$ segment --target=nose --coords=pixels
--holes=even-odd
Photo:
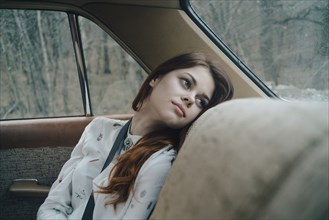
[[[194,98],[190,95],[184,95],[186,96],[182,96],[182,100],[185,105],[186,103],[186,105],[188,108],[192,106],[194,102]]]

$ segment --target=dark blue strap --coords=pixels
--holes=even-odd
[[[94,197],[92,193],[89,198],[88,202],[83,215],[82,220],[92,220],[93,218],[93,213],[95,204],[94,199]]]
[[[121,150],[123,146],[124,140],[126,138],[127,134],[131,121],[131,118],[122,128],[119,133],[106,160],[102,169],[101,172],[107,167],[112,160],[115,154]]]
[[[131,123],[131,118],[121,129],[107,158],[101,171],[102,172],[109,164],[112,160],[115,154],[121,150],[123,146],[124,140],[126,138],[129,127]],[[90,196],[86,207],[83,215],[82,220],[92,220],[93,218],[93,214],[95,203],[93,194],[90,195],[92,196]]]

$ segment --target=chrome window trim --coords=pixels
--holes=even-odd
[[[78,20],[78,15],[77,15],[73,13],[68,13],[68,17],[71,33],[73,45],[74,48],[76,61],[80,84],[81,93],[83,101],[83,104],[85,116],[90,116],[92,115],[92,111],[90,98],[89,87],[88,88],[87,72],[84,57],[83,49]]]

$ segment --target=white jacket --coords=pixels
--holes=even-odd
[[[108,183],[108,176],[116,161],[118,154],[117,154],[107,168],[100,172],[120,130],[125,122],[101,117],[93,120],[85,129],[78,143],[75,147],[70,158],[64,165],[57,179],[53,184],[47,198],[38,210],[37,219],[81,219],[89,198],[92,191],[96,192],[100,189],[96,186],[106,186]],[[105,202],[110,198],[109,194],[94,193],[95,205],[93,219],[146,219],[155,205],[162,187],[176,154],[175,150],[168,146],[152,155],[142,166],[135,181],[135,192],[130,194],[128,200],[124,203],[118,204],[115,211],[113,205],[109,205],[105,206]],[[131,135],[128,130],[128,136],[134,144],[139,140],[140,136]]]

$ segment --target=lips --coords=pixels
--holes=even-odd
[[[182,105],[178,103],[172,102],[172,103],[175,107],[175,111],[179,116],[184,117],[185,117],[186,113]]]

